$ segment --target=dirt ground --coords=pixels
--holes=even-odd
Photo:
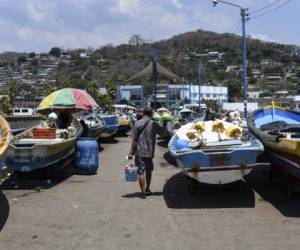
[[[153,196],[143,200],[138,197],[138,183],[125,183],[122,166],[129,149],[129,137],[120,137],[102,144],[103,149],[100,153],[99,175],[90,176],[76,175],[72,168],[68,168],[59,174],[47,176],[41,173],[23,177],[23,179],[10,179],[1,186],[0,197],[0,250],[71,249],[110,249],[114,250],[155,249],[219,249],[256,249],[267,249],[278,250],[299,249],[300,241],[300,197],[288,198],[280,185],[267,183],[266,178],[267,168],[256,169],[246,178],[246,182],[241,181],[234,185],[223,187],[199,186],[193,195],[189,191],[189,179],[182,175],[169,156],[164,142],[159,142],[156,152],[155,167],[152,186]]]

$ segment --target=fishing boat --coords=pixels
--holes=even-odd
[[[266,149],[273,168],[279,169],[298,180],[300,180],[300,112],[276,106],[274,102],[272,104],[262,109],[259,109],[250,114],[248,118],[248,126],[251,132],[261,140]]]
[[[200,182],[211,184],[224,184],[236,181],[242,178],[252,170],[256,165],[257,156],[262,153],[264,148],[261,142],[255,138],[252,134],[233,124],[221,120],[211,121],[205,121],[197,120],[182,126],[174,135],[169,142],[169,152],[176,160],[183,173]]]
[[[136,108],[134,106],[123,104],[116,104],[111,106],[111,113],[116,115],[118,120],[118,133],[121,134],[125,134],[130,131],[131,127],[130,116],[133,112],[136,112]]]
[[[93,110],[99,107],[98,106],[94,99],[86,92],[79,89],[69,88],[65,88],[56,91],[47,96],[42,100],[37,109],[41,113],[48,114],[48,119],[39,125],[29,129],[15,136],[14,136],[8,149],[6,161],[7,165],[12,167],[16,172],[29,172],[35,170],[57,165],[60,166],[60,162],[61,162],[72,156],[75,151],[76,142],[82,133],[82,127],[79,121],[73,118],[72,114],[80,112],[84,110]]]
[[[130,131],[131,128],[130,119],[129,115],[128,115],[124,113],[122,114],[117,115],[118,123],[118,133],[121,134],[125,134]]]
[[[100,137],[103,132],[104,134],[105,130],[105,123],[103,119],[102,119],[94,113],[92,112],[85,115],[83,116],[79,119],[83,127],[83,135],[81,136],[96,138],[96,139]]]
[[[7,154],[7,149],[8,149],[11,138],[11,131],[10,127],[8,123],[0,113],[0,183],[6,179],[9,175],[9,171],[5,163],[5,159]]]
[[[75,153],[75,149],[76,143],[82,132],[82,126],[75,118],[71,125],[66,129],[59,129],[44,127],[45,125],[38,127],[34,127],[23,132],[13,137],[13,138],[7,152],[6,164],[17,172],[29,172],[34,170],[48,167],[60,162],[68,158]]]
[[[110,137],[116,134],[118,131],[119,124],[116,115],[114,115],[98,113],[98,116],[104,121],[105,125],[103,133],[100,136],[100,138],[105,138]]]

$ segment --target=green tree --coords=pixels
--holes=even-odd
[[[7,95],[9,96],[9,100],[13,103],[16,97],[20,96],[22,89],[20,86],[21,85],[16,84],[16,82],[12,81],[10,82],[9,82],[2,87],[2,94]]]
[[[31,52],[30,54],[29,52],[29,58],[35,58],[36,54],[35,52]]]
[[[51,49],[49,53],[49,55],[54,56],[58,58],[61,56],[61,49],[58,47],[55,47],[51,48]]]
[[[22,55],[18,57],[17,60],[18,64],[20,65],[25,62],[26,62],[27,59],[26,56]]]
[[[9,96],[4,96],[6,95],[0,97],[0,111],[5,114],[10,114],[12,110],[12,108],[13,108],[11,103],[10,100]]]
[[[113,80],[109,81],[106,85],[106,86],[108,94],[111,99],[111,100],[115,100],[117,95],[117,82]]]

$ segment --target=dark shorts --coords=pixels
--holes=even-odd
[[[152,158],[147,158],[137,157],[136,155],[135,160],[135,164],[138,168],[138,173],[139,175],[143,175],[146,170],[146,173],[152,172],[154,168],[154,166]]]

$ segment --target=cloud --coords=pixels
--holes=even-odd
[[[273,42],[280,43],[279,39],[277,39],[273,38],[266,34],[250,34],[251,38],[256,39],[263,40],[261,41]]]
[[[230,8],[224,5],[214,8],[210,1],[188,0],[50,0],[20,0],[16,1],[6,0],[0,0],[0,30],[1,34],[0,51],[6,50],[11,48],[20,51],[47,51],[54,46],[61,46],[67,48],[86,47],[90,46],[97,47],[109,43],[118,44],[126,42],[132,34],[140,34],[145,38],[160,39],[184,32],[199,29],[211,30],[218,32],[228,32],[239,17],[239,11],[235,8]],[[255,29],[253,33],[263,39],[274,40],[267,36],[263,37],[264,31]],[[231,0],[246,6],[254,0]]]

